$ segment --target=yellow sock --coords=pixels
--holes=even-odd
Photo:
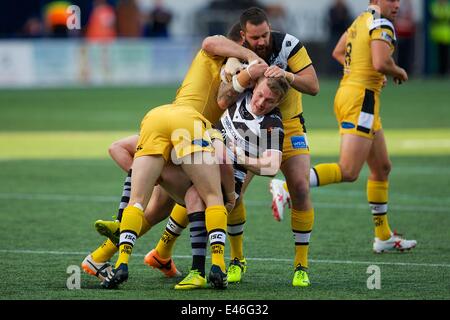
[[[336,163],[333,163],[329,164],[320,164],[313,167],[314,172],[315,171],[317,179],[317,184],[318,186],[322,186],[334,183],[338,183],[342,182],[342,173],[340,168],[338,164]]]
[[[91,255],[93,259],[96,263],[105,262],[111,259],[113,256],[118,250],[117,246],[116,246],[109,238],[105,240],[103,244],[94,251],[91,254]]]
[[[367,198],[372,211],[374,226],[375,224],[375,237],[376,237],[383,241],[389,239],[391,236],[391,230],[388,223],[387,213],[388,209],[388,188],[389,186],[388,181],[378,181],[368,180],[367,185]]]
[[[291,216],[291,224],[294,235],[295,243],[295,252],[294,267],[297,267],[299,264],[303,267],[308,268],[308,258],[309,242],[311,233],[313,228],[314,220],[314,209],[303,211],[292,209]]]
[[[174,207],[169,218],[166,228],[157,245],[155,249],[160,257],[163,259],[169,259],[172,255],[173,247],[178,237],[186,227],[189,223],[186,208],[183,207],[177,204]]]
[[[146,216],[142,216],[142,224],[140,232],[138,236],[139,237],[143,236],[146,233],[150,230],[151,226],[147,221],[145,217]]]
[[[205,214],[206,226],[208,233],[210,243],[212,264],[220,267],[223,272],[226,272],[225,260],[224,259],[224,254],[226,235],[225,231],[227,227],[227,213],[226,208],[222,205],[218,205],[214,206],[211,206],[206,209]]]
[[[141,230],[144,213],[142,210],[134,206],[129,206],[124,209],[122,218],[120,226],[120,234],[119,257],[115,265],[116,269],[122,263],[128,264],[132,251],[134,245],[138,235]]]
[[[238,258],[240,260],[244,259],[243,248],[243,237],[244,225],[246,221],[246,209],[242,200],[238,205],[234,207],[232,211],[228,214],[227,219],[227,228],[228,238],[230,242],[230,255],[232,261],[234,258]]]

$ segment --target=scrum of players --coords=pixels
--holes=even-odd
[[[368,199],[375,225],[374,252],[410,250],[416,246],[416,240],[407,240],[390,231],[387,219],[388,171],[377,168],[386,168],[388,160],[379,114],[379,94],[387,76],[392,76],[397,84],[408,80],[406,72],[391,59],[396,39],[393,23],[401,1],[371,0],[368,9],[359,15],[337,44],[333,56],[343,65],[344,75],[334,101],[342,139],[347,148],[342,150],[359,161],[344,162],[342,153],[339,163],[311,166],[301,94],[318,95],[319,83],[312,61],[300,40],[290,34],[273,31],[264,10],[254,7],[245,10],[226,36],[212,36],[205,39],[172,103],[151,109],[142,120],[139,134],[122,139],[112,144],[109,151],[112,157],[128,175],[125,180],[117,218],[113,221],[98,220],[95,225],[98,232],[106,236],[106,240],[82,261],[83,271],[100,279],[102,288],[113,289],[124,283],[132,272],[128,266],[135,242],[154,226],[167,218],[167,225],[158,243],[144,258],[144,263],[160,271],[167,277],[181,277],[172,257],[172,250],[180,234],[189,226],[192,255],[192,266],[188,274],[176,284],[175,289],[184,290],[206,288],[208,281],[213,288],[224,289],[231,283],[239,283],[247,271],[247,263],[243,250],[243,237],[246,218],[245,192],[254,175],[273,177],[281,170],[287,183],[275,179],[271,180],[272,212],[277,221],[282,219],[284,207],[289,203],[291,210],[291,223],[295,249],[292,285],[296,287],[310,287],[308,263],[309,241],[314,222],[314,209],[309,194],[310,187],[355,180],[363,164],[367,162],[372,172],[368,182]],[[227,267],[224,254],[227,240],[230,246],[230,260]],[[205,267],[208,250],[211,257],[211,267],[207,276]],[[364,155],[353,157],[350,150],[368,150]],[[118,256],[115,265],[108,263],[117,252]]]

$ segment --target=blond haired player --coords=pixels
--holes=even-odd
[[[310,186],[322,186],[334,183],[352,182],[357,179],[365,162],[369,165],[370,173],[367,183],[367,198],[372,212],[375,231],[375,237],[372,250],[377,253],[388,251],[402,251],[414,248],[418,242],[414,240],[406,240],[391,231],[387,218],[388,206],[388,179],[391,167],[380,117],[380,94],[386,76],[391,76],[397,84],[408,80],[408,76],[405,70],[396,65],[392,57],[395,47],[396,37],[393,22],[398,12],[400,4],[400,0],[373,0],[366,11],[359,15],[339,41],[332,56],[344,66],[344,74],[336,94],[334,104],[334,109],[340,129],[341,139],[340,159],[338,163],[320,164],[311,169],[310,176]],[[273,210],[275,216],[282,216],[282,211],[289,196],[286,188],[281,180],[271,180],[271,190],[273,194]]]

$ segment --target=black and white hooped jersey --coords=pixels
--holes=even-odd
[[[252,91],[245,91],[239,98],[237,102],[226,110],[223,114],[216,128],[222,132],[225,143],[231,140],[237,146],[242,149],[247,157],[259,158],[266,150],[276,150],[282,153],[284,134],[283,125],[279,108],[277,107],[267,114],[259,116],[254,115],[251,110]]]
[[[254,115],[251,111],[251,105],[252,91],[249,90],[242,93],[237,102],[226,110],[222,116],[216,127],[222,134],[226,146],[229,141],[233,141],[235,145],[242,149],[247,157],[259,158],[266,150],[273,150],[282,152],[284,135],[283,125],[279,108],[277,107],[267,114],[259,116]],[[228,153],[234,162],[235,192],[238,199],[247,173],[247,169],[235,161],[231,151],[227,149]]]

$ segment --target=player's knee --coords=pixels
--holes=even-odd
[[[373,175],[375,179],[381,181],[387,180],[388,177],[392,169],[392,165],[390,161],[389,161],[382,164],[377,168],[376,172],[372,172],[372,177]]]
[[[392,169],[392,163],[389,161],[387,162],[382,165],[382,169],[381,170],[384,175],[387,176],[389,175]]]
[[[188,212],[196,212],[204,210],[204,206],[203,201],[199,194],[195,188],[191,188],[186,192],[185,196],[184,201],[185,199],[186,208]]]
[[[359,177],[359,171],[350,169],[348,170],[343,169],[342,172],[342,180],[346,182],[355,182]]]
[[[289,191],[292,201],[301,203],[307,200],[309,196],[309,182],[307,178],[303,179],[299,179],[296,183],[291,184],[294,186],[289,186]]]

